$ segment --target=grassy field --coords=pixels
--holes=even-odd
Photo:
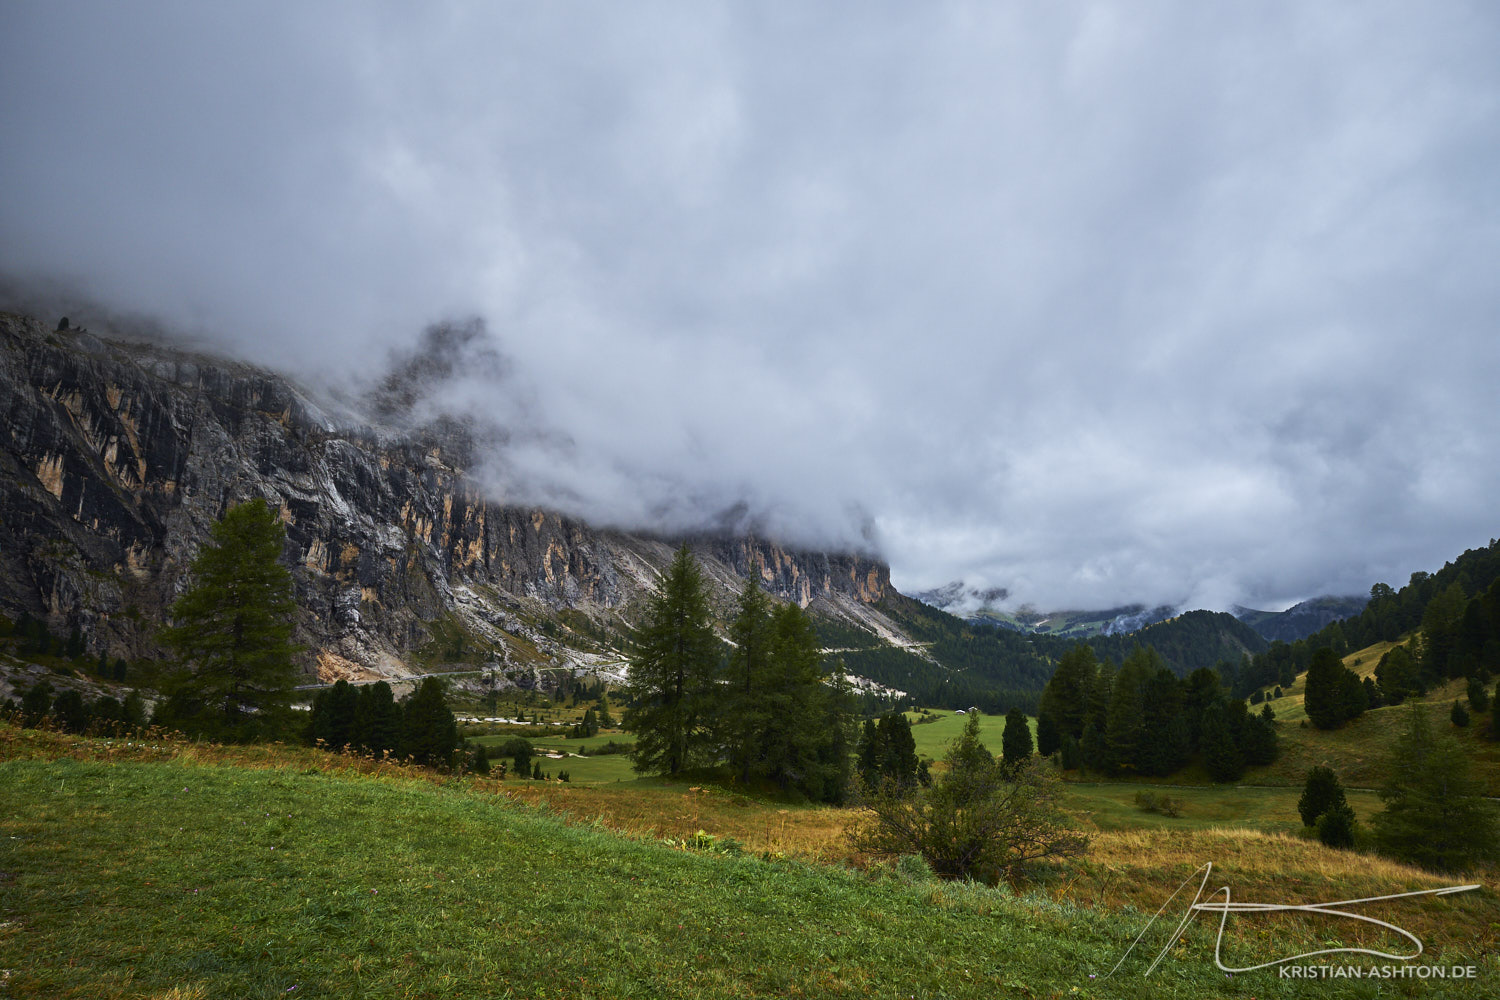
[[[949,745],[958,738],[967,723],[967,715],[958,715],[952,711],[936,709],[928,717],[916,712],[905,713],[912,726],[912,731],[918,754],[934,760],[941,760],[947,752]],[[1000,754],[1005,723],[1004,715],[980,715],[980,739],[993,754]],[[1033,732],[1034,743],[1036,718],[1028,717],[1028,723]]]
[[[1025,892],[934,882],[908,869],[865,865],[838,846],[853,811],[775,806],[719,790],[637,782],[572,788],[554,783],[463,779],[294,747],[221,748],[188,744],[129,745],[0,727],[0,996],[203,998],[287,996],[747,997],[754,996],[1091,997],[1440,996],[1440,984],[1284,981],[1267,971],[1227,979],[1212,967],[1212,927],[1199,920],[1153,979],[1141,980],[1145,953],[1108,982],[1100,980],[1160,901],[1206,860],[1240,898],[1322,902],[1448,883],[1365,855],[1329,851],[1273,829],[1293,799],[1287,790],[1203,790],[1180,821],[1131,813],[1125,790],[1083,785],[1071,791],[1086,822],[1101,827],[1087,861],[1046,875]],[[1485,983],[1500,975],[1494,941],[1500,906],[1491,891],[1390,907],[1384,916],[1416,932],[1443,961],[1478,962]],[[1332,941],[1374,943],[1344,923],[1284,916],[1251,920],[1230,941],[1228,959],[1250,961]],[[1235,830],[1213,826],[1257,808],[1270,814],[1269,829]],[[682,849],[687,844],[723,846],[730,837],[744,843],[745,853]],[[1148,954],[1166,944],[1159,928]],[[848,863],[810,865],[807,856]]]
[[[611,731],[592,737],[572,740],[561,735],[543,737],[531,736],[525,737],[531,744],[536,755],[533,759],[540,763],[543,770],[555,777],[562,771],[568,770],[571,784],[595,784],[634,781],[639,777],[632,769],[629,754],[615,754],[583,756],[578,752],[584,748],[592,749],[610,742],[625,743],[633,742],[633,737],[618,731]],[[509,734],[470,737],[469,742],[485,746],[492,751],[512,738]]]

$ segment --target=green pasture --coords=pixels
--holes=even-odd
[[[1268,972],[1228,980],[1212,966],[1212,929],[1197,923],[1151,979],[1141,977],[1157,938],[1114,979],[1103,979],[1145,918],[965,883],[939,884],[915,872],[863,873],[846,868],[684,850],[574,824],[459,780],[446,785],[382,776],[157,762],[57,760],[0,761],[0,995],[107,1000],[134,998],[408,997],[697,998],[890,996],[964,998],[1299,997],[1307,991]],[[1320,982],[1318,997],[1377,996],[1368,985]]]

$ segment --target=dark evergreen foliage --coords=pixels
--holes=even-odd
[[[1028,720],[1024,712],[1016,707],[1007,712],[1005,725],[1002,736],[1002,758],[1007,768],[1013,770],[1023,764],[1031,757],[1034,747],[1032,734]]]
[[[404,704],[402,715],[401,754],[417,763],[435,766],[446,766],[451,763],[453,752],[459,744],[456,720],[448,706],[443,681],[438,678],[430,677],[423,680]]]
[[[295,613],[290,572],[279,562],[286,533],[275,511],[261,498],[231,508],[211,530],[211,541],[193,560],[191,586],[173,603],[172,625],[161,632],[162,643],[174,652],[184,670],[170,687],[164,720],[180,728],[225,739],[249,739],[277,734],[287,723],[292,687],[298,676],[291,637]]]
[[[1316,766],[1308,771],[1303,791],[1298,802],[1298,811],[1304,826],[1311,827],[1316,825],[1319,817],[1334,807],[1347,806],[1345,792],[1335,773],[1329,767]]]
[[[1373,821],[1377,843],[1382,853],[1436,870],[1450,871],[1494,861],[1500,853],[1495,806],[1486,799],[1484,785],[1473,777],[1470,761],[1453,736],[1432,730],[1422,705],[1413,703],[1389,765],[1390,779],[1380,793],[1386,807]]]
[[[637,734],[633,759],[636,771],[673,775],[689,768],[714,762],[718,749],[711,725],[720,708],[716,676],[721,644],[713,632],[701,572],[687,545],[682,545],[667,572],[658,580],[658,591],[650,600],[642,624],[632,644],[624,726]]]

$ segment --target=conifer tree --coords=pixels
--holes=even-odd
[[[279,562],[286,533],[275,511],[261,498],[231,508],[211,530],[211,542],[199,552],[192,565],[192,584],[174,603],[171,613],[173,624],[162,632],[161,639],[190,673],[180,676],[169,702],[173,722],[227,738],[244,739],[276,733],[287,721],[292,688],[298,676],[291,637],[295,612],[291,573]]]
[[[1309,720],[1320,729],[1333,729],[1342,724],[1348,717],[1350,695],[1347,689],[1345,675],[1350,674],[1331,648],[1323,647],[1314,653],[1307,672],[1304,705]]]
[[[632,756],[634,768],[640,772],[672,775],[713,760],[716,740],[710,727],[719,708],[715,674],[720,658],[719,641],[713,632],[702,577],[695,558],[684,543],[667,572],[658,580],[658,591],[651,599],[631,651],[627,691],[629,702],[623,725],[638,734]]]
[[[1455,727],[1467,727],[1469,723],[1470,719],[1468,712],[1464,709],[1461,703],[1455,699],[1450,712],[1450,720]]]
[[[1330,809],[1347,804],[1345,792],[1335,773],[1327,766],[1315,766],[1309,770],[1297,807],[1304,826],[1313,827],[1321,816]]]
[[[1500,840],[1495,807],[1486,799],[1484,785],[1474,778],[1468,758],[1454,736],[1434,731],[1421,704],[1412,703],[1403,732],[1394,749],[1388,766],[1389,780],[1380,793],[1386,808],[1372,820],[1378,846],[1383,853],[1432,869],[1451,871],[1495,860],[1500,854]]]
[[[1212,780],[1219,783],[1235,782],[1244,772],[1244,759],[1235,739],[1230,706],[1221,699],[1205,709],[1202,726],[1202,750],[1205,766]]]
[[[773,635],[771,606],[758,582],[757,565],[753,566],[739,597],[735,616],[730,627],[731,649],[728,658],[728,681],[721,727],[725,733],[727,755],[732,768],[742,781],[749,781],[753,771],[763,771],[764,763],[760,758],[763,736],[772,723],[773,685],[779,681],[769,673]]]
[[[448,706],[443,683],[439,677],[424,678],[403,707],[402,754],[421,764],[441,766],[450,764],[454,750],[459,744],[456,720]]]
[[[1375,677],[1385,701],[1392,705],[1399,705],[1410,695],[1419,693],[1423,690],[1416,661],[1405,646],[1396,646],[1387,652],[1378,663],[1375,672]]]
[[[1061,749],[1062,737],[1051,715],[1043,714],[1038,717],[1036,737],[1037,745],[1037,752],[1044,757],[1050,757]]]
[[[821,748],[831,737],[828,727],[827,689],[821,680],[821,647],[811,620],[796,603],[788,603],[775,610],[772,620],[765,726],[759,740],[760,770],[783,789],[795,787],[816,800],[823,797],[824,776],[818,766]]]
[[[1152,669],[1151,653],[1138,646],[1116,674],[1106,716],[1105,739],[1108,747],[1110,761],[1114,768],[1137,772],[1141,770],[1147,736],[1144,725],[1143,687]]]
[[[359,696],[355,688],[345,680],[341,679],[330,688],[319,692],[315,699],[310,713],[306,736],[309,743],[315,744],[320,740],[326,749],[337,750],[353,742],[352,737]]]
[[[1093,650],[1088,644],[1079,644],[1066,651],[1060,659],[1042,694],[1039,715],[1050,716],[1060,733],[1072,735],[1075,739],[1081,738],[1087,721],[1089,700],[1097,670],[1097,664]]]
[[[1355,841],[1355,832],[1356,824],[1354,810],[1345,803],[1328,809],[1317,819],[1316,828],[1320,842],[1327,846],[1343,849],[1353,848]]]
[[[349,741],[358,748],[380,755],[388,751],[394,753],[400,748],[403,719],[400,706],[396,704],[393,691],[387,682],[381,681],[374,684],[361,686],[357,692],[354,712],[350,728]]]
[[[1476,677],[1470,677],[1467,683],[1466,694],[1470,707],[1474,712],[1479,713],[1486,711],[1489,705],[1489,699],[1484,684]]]
[[[1007,770],[1013,772],[1027,761],[1033,753],[1033,740],[1026,714],[1020,708],[1011,708],[1007,713],[1002,738],[1002,757]]]

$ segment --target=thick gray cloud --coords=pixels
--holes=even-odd
[[[445,398],[497,422],[526,425],[484,470],[498,492],[622,524],[689,524],[733,509],[798,541],[879,545],[907,590],[961,577],[1044,607],[1168,602],[1273,604],[1428,569],[1496,532],[1500,286],[1500,14],[1480,3],[778,5],[774,4],[7,4],[0,11],[0,272],[34,289],[70,288],[119,309],[151,314],[232,351],[306,375],[362,375],[434,319],[482,316],[508,364],[474,370]]]

